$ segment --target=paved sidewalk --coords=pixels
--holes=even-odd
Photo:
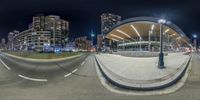
[[[98,59],[108,71],[108,72],[112,72],[115,76],[116,75],[120,76],[121,80],[123,78],[130,81],[131,80],[135,82],[136,83],[151,83],[156,82],[163,81],[170,78],[184,67],[185,62],[187,62],[190,57],[189,55],[184,55],[184,53],[169,53],[169,55],[164,57],[165,67],[167,68],[163,69],[158,69],[157,65],[158,63],[158,57],[143,58],[133,57],[126,57],[118,55],[108,54],[97,54],[96,56]]]

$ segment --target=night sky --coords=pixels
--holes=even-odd
[[[143,16],[150,16],[162,18],[169,20],[178,26],[190,37],[195,33],[200,35],[200,1],[196,0],[197,1],[187,0],[156,0],[118,0],[3,0],[5,1],[0,0],[0,38],[6,37],[8,32],[13,31],[14,29],[22,31],[28,28],[28,24],[32,22],[32,16],[42,13],[46,15],[52,14],[53,15],[57,15],[61,16],[61,18],[66,20],[70,22],[70,36],[71,38],[79,36],[85,36],[83,35],[89,36],[91,29],[93,29],[96,34],[100,34],[100,14],[109,12],[116,14],[121,15],[123,19],[134,17]]]

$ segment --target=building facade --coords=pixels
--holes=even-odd
[[[97,50],[100,51],[101,51],[104,46],[105,41],[104,40],[104,35],[102,34],[98,34],[97,37]]]
[[[75,39],[75,45],[78,50],[84,50],[88,51],[91,50],[92,46],[92,41],[91,40],[87,40],[87,37],[85,36],[81,36],[83,37],[79,37]]]
[[[5,38],[1,38],[0,49],[6,49],[6,42]]]
[[[9,32],[7,37],[8,41],[7,43],[8,49],[9,50],[15,50],[13,49],[17,46],[13,45],[17,43],[15,43],[16,41],[15,35],[16,37],[20,32],[16,30],[12,31],[14,32]]]
[[[65,46],[62,44],[65,44],[67,37],[68,39],[69,27],[69,22],[64,20],[60,19],[60,16],[51,15],[47,16],[38,15],[38,16],[33,17],[33,24],[32,22],[33,28],[37,31],[50,31],[51,40],[50,41],[51,45],[56,46]]]
[[[1,38],[1,44],[5,44],[6,43],[6,39],[5,38]]]
[[[101,16],[101,34],[105,34],[110,31],[113,26],[121,21],[121,16],[109,13],[103,13]]]
[[[26,30],[21,32],[16,31],[12,32],[10,32],[8,36],[9,46],[10,50],[28,50],[43,51],[49,48],[61,48],[65,47],[68,39],[69,29],[69,22],[61,19],[60,18],[59,16],[49,15],[50,16],[38,15],[34,17],[33,16],[33,20],[31,24],[29,24],[29,29]]]

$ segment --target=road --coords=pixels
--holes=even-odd
[[[40,67],[44,66],[44,65],[36,67],[35,69],[25,69],[16,64],[9,62],[8,58],[0,56],[2,60],[6,64],[12,69],[8,70],[0,61],[0,100],[200,100],[200,72],[199,74],[200,68],[200,57],[193,53],[192,64],[192,69],[187,81],[183,87],[179,90],[173,93],[164,95],[156,96],[133,96],[113,93],[106,89],[101,83],[96,72],[94,56],[92,54],[86,57],[84,56],[72,60],[70,64],[61,63],[57,66],[57,70],[51,71],[53,70],[46,70],[44,69],[41,71]],[[20,74],[30,77],[43,79],[47,79],[49,81],[35,81],[24,79],[18,76]],[[73,70],[77,69],[77,71],[70,75],[69,74]],[[63,76],[67,75],[67,77]],[[52,63],[49,64],[52,65]]]

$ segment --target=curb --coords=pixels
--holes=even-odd
[[[132,86],[121,83],[118,82],[107,75],[102,67],[103,67],[98,60],[98,59],[95,55],[95,60],[97,63],[97,65],[100,71],[106,80],[112,84],[120,88],[123,88],[129,90],[145,91],[158,90],[168,87],[169,87],[173,85],[179,81],[184,75],[186,71],[191,60],[191,55],[189,58],[186,63],[184,68],[182,72],[181,70],[181,73],[171,81],[167,83],[157,86],[141,87],[141,85],[136,86]]]
[[[84,54],[81,54],[73,56],[61,58],[51,59],[39,59],[25,58],[13,55],[3,52],[2,53],[3,55],[7,56],[21,60],[35,62],[53,62],[66,60],[78,57],[82,56]]]

